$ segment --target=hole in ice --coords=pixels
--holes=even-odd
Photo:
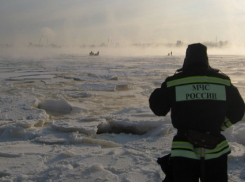
[[[10,174],[5,172],[0,172],[0,178],[8,176],[10,176]]]
[[[97,133],[98,134],[109,133],[113,133],[118,134],[123,133],[130,134],[141,135],[145,134],[150,131],[157,128],[156,127],[160,124],[155,123],[155,124],[148,122],[136,122],[118,121],[110,121],[108,122],[106,121],[101,123],[96,127],[98,128]]]

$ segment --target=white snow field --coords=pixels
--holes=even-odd
[[[163,82],[167,76],[174,74],[175,70],[182,66],[184,56],[134,56],[130,57],[114,56],[104,56],[90,57],[86,55],[70,54],[61,55],[35,59],[0,56],[0,181],[12,182],[10,181],[64,182],[72,181],[91,182],[159,182],[165,179],[160,167],[156,162],[157,158],[169,153],[172,139],[176,131],[171,124],[170,116],[162,117],[155,116],[148,107],[148,100],[151,92]],[[245,122],[241,121],[224,133],[229,141],[232,151],[229,157],[229,182],[240,182],[245,181]],[[245,100],[245,56],[227,56],[209,55],[210,65],[229,75],[234,85],[238,87]]]

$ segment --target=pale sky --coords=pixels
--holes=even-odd
[[[148,43],[152,42],[163,43],[174,43],[178,40],[185,42],[199,42],[220,40],[245,44],[245,0],[0,0],[0,44],[8,43],[12,44],[19,43],[27,44],[31,42],[35,44],[39,43],[41,37],[48,37],[48,42],[56,44],[69,45],[97,44],[106,43],[109,41],[116,43]]]

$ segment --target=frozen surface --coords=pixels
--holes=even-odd
[[[0,165],[0,175],[1,181],[69,181],[100,182],[104,181],[117,182],[151,182],[162,181],[164,177],[160,167],[156,162],[157,158],[169,153],[172,139],[176,131],[172,126],[169,115],[163,118],[155,116],[148,107],[148,99],[154,88],[159,87],[166,77],[173,74],[182,65],[184,57],[179,56],[165,57],[156,56],[146,57],[111,57],[101,56],[94,58],[81,55],[60,55],[39,59],[23,59],[0,57]],[[241,121],[224,133],[229,140],[232,151],[229,157],[229,180],[234,182],[245,181],[245,122]],[[231,77],[233,84],[238,87],[243,97],[245,97],[245,56],[209,56],[211,66],[220,69]]]

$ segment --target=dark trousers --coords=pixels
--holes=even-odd
[[[191,159],[180,157],[174,157],[170,159],[173,171],[173,182],[198,182],[201,175],[201,162],[198,160]],[[215,159],[206,160],[204,164],[205,166],[205,182],[228,182],[227,167],[227,157],[226,155]]]
[[[162,166],[161,167],[166,176],[163,182],[199,182],[199,178],[201,177],[201,161],[187,158],[179,157],[172,157],[171,159],[170,155],[168,155],[158,159],[158,164]],[[206,160],[204,164],[205,166],[205,182],[228,182],[227,167],[227,155],[215,159],[207,160]]]

